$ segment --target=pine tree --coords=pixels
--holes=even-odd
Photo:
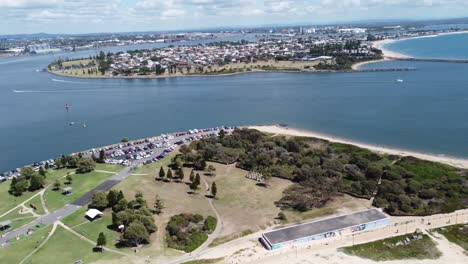
[[[182,168],[180,168],[177,173],[178,179],[181,181],[183,181],[184,177],[185,176]]]
[[[98,163],[104,163],[105,159],[105,153],[103,149],[101,149],[99,153],[99,156]]]
[[[201,181],[199,173],[197,173],[194,181],[198,187],[199,184],[200,186]]]
[[[194,170],[192,170],[189,177],[190,182],[193,182],[195,178]]]
[[[211,188],[211,193],[213,198],[215,198],[217,193],[217,187],[215,182],[213,182]]]
[[[47,161],[45,164],[45,170],[48,170],[49,168],[49,164]]]
[[[106,237],[103,232],[100,232],[97,240],[97,244],[96,246],[100,248],[101,252],[103,247],[104,246],[107,244],[107,240]]]
[[[163,167],[161,166],[159,173],[159,178],[163,179],[165,176],[165,172]]]
[[[158,215],[162,213],[162,211],[165,207],[164,203],[156,193],[155,199],[154,208],[153,212]]]
[[[172,180],[173,176],[172,178],[172,170],[170,169],[168,169],[167,174],[167,178],[168,180]]]

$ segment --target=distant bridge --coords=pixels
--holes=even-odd
[[[459,63],[468,63],[468,59],[446,59],[428,58],[417,58],[407,57],[409,58],[401,57],[386,57],[386,58],[394,60],[411,61],[431,62],[440,62]]]

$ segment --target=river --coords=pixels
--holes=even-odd
[[[468,112],[468,64],[408,62],[385,62],[368,65],[364,67],[416,67],[417,71],[403,72],[322,73],[253,73],[230,76],[184,77],[150,80],[82,79],[60,77],[35,70],[45,68],[48,63],[58,57],[83,57],[97,51],[82,51],[74,53],[0,59],[0,172],[63,154],[117,142],[124,136],[134,139],[170,132],[223,125],[238,125],[284,123],[294,127],[307,129],[372,144],[431,153],[463,157],[468,157],[468,123],[466,119]],[[68,103],[71,110],[67,113],[63,105]],[[108,49],[114,51],[127,48],[119,47]],[[395,79],[404,79],[404,83],[397,83]]]

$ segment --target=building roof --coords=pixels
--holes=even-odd
[[[98,210],[93,208],[94,209],[90,209],[84,214],[91,219],[94,219],[96,216],[104,214]]]
[[[0,227],[8,226],[11,225],[12,221],[8,220],[6,221],[0,222]]]
[[[340,216],[333,218],[305,223],[268,232],[263,234],[263,235],[271,245],[292,241],[298,239],[322,234],[347,228],[388,218],[389,217],[377,209],[372,209],[347,215]]]

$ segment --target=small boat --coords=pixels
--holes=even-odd
[[[82,126],[85,128],[87,127],[86,122],[83,122]]]
[[[69,122],[70,127],[71,126],[75,124],[75,122]]]
[[[401,83],[405,82],[404,81],[403,79],[396,79],[396,82]]]

